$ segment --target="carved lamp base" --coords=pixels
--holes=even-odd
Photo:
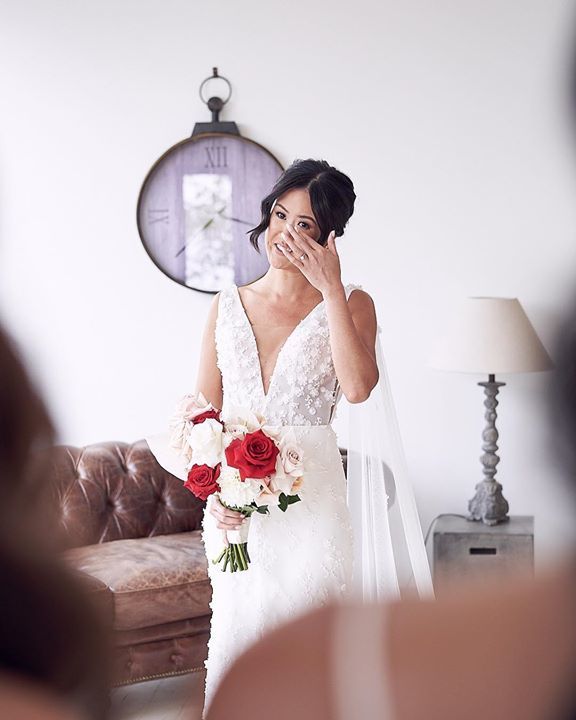
[[[494,480],[486,480],[479,482],[476,486],[476,494],[469,502],[468,506],[469,514],[468,520],[482,521],[486,525],[492,526],[509,520],[508,514],[509,505],[502,493],[502,485]]]

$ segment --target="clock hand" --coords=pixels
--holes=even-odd
[[[253,223],[237,218],[229,216],[223,215],[221,216],[225,219],[226,219],[253,227],[254,225]]]
[[[175,256],[176,258],[184,251],[189,240],[197,238],[198,236],[214,222],[215,218],[216,217],[212,217],[203,225],[197,233],[195,233],[193,237],[186,240],[185,244],[179,249]]]
[[[193,237],[189,238],[190,240],[194,240],[208,227],[210,227],[218,215],[222,215],[222,214],[226,209],[226,205],[223,205],[220,209],[216,211],[216,215],[212,217],[206,222],[204,224]],[[188,245],[188,240],[187,240],[178,251],[174,257],[177,257],[183,253],[186,248],[187,243]]]
[[[174,257],[178,257],[185,249],[188,242],[196,238],[206,229],[213,223],[217,216],[224,217],[222,218],[233,220],[237,222],[243,222],[248,225],[252,225],[252,224],[235,218],[231,218],[227,216],[223,216],[222,214],[226,208],[226,206],[222,206],[216,213],[216,215],[209,219],[192,238],[187,239],[185,243],[178,251]]]

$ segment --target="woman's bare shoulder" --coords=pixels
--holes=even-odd
[[[374,307],[374,302],[372,296],[367,292],[361,288],[356,287],[352,289],[349,295],[348,301],[351,308],[356,307],[361,308]]]

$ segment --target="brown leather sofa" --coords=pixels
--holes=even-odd
[[[167,472],[158,464],[144,440],[135,443],[107,442],[80,448],[65,446],[53,448],[48,456],[51,504],[56,515],[66,558],[73,568],[88,576],[99,606],[113,624],[115,637],[114,682],[120,684],[202,670],[209,638],[211,589],[200,531],[204,505],[183,487],[182,482]]]

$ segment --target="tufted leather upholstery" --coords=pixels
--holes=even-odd
[[[144,440],[135,443],[107,442],[80,448],[62,445],[51,449],[45,463],[49,475],[51,510],[55,514],[65,557],[72,567],[86,575],[114,626],[116,640],[115,679],[119,684],[167,674],[177,674],[203,668],[209,634],[211,590],[200,530],[204,504],[183,488],[182,482],[160,467]]]
[[[50,473],[52,481],[53,504],[59,514],[58,523],[62,530],[62,540],[67,547],[76,547],[122,539],[137,538],[196,530],[200,528],[204,504],[182,488],[182,482],[159,466],[144,440],[135,443],[107,442],[80,448],[65,446],[55,447],[50,454]]]

